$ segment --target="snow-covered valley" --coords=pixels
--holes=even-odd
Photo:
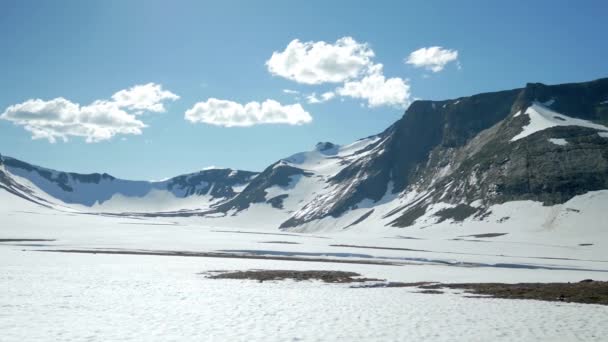
[[[461,291],[447,291],[442,294],[426,294],[415,288],[353,288],[346,284],[282,281],[263,283],[247,280],[218,280],[206,278],[205,272],[225,270],[271,269],[352,271],[367,277],[406,282],[575,282],[585,279],[608,280],[608,262],[605,258],[606,238],[599,232],[575,238],[541,230],[523,230],[496,237],[465,236],[483,231],[465,227],[433,230],[417,229],[390,229],[367,232],[352,230],[331,233],[301,234],[260,227],[221,226],[198,218],[150,218],[83,214],[46,208],[12,196],[3,191],[1,195],[2,239],[28,239],[53,241],[3,241],[0,245],[0,327],[4,341],[19,341],[26,335],[30,341],[65,340],[190,341],[211,340],[435,340],[602,340],[608,332],[608,311],[605,306],[584,304],[469,297]],[[113,254],[102,254],[106,250],[217,252],[239,255],[296,256],[324,261]],[[97,254],[55,253],[42,250],[75,250],[101,251]],[[391,262],[396,265],[343,263],[339,260]]]

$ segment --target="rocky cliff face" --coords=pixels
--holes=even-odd
[[[457,205],[457,209],[439,214],[451,219],[484,214],[489,206],[515,200],[534,200],[549,205],[563,203],[575,196],[594,190],[608,189],[608,150],[607,127],[600,125],[606,121],[606,113],[608,93],[608,78],[589,83],[548,86],[537,84],[529,84],[523,89],[515,91],[518,95],[513,99],[513,93],[502,93],[503,105],[497,107],[501,119],[458,144],[439,144],[432,149],[425,163],[419,163],[408,189],[429,193],[427,198],[394,215],[393,226],[409,226],[418,217],[423,215],[431,204],[441,202]],[[511,99],[510,109],[506,110]],[[469,112],[473,108],[464,108]]]
[[[418,181],[416,171],[421,165],[425,164],[435,149],[441,149],[445,157],[440,159],[439,164],[448,162],[449,151],[460,147],[483,130],[492,126],[507,114],[516,95],[516,91],[501,92],[479,95],[454,101],[420,101],[413,103],[400,120],[380,135],[382,139],[375,148],[375,153],[348,166],[330,180],[334,184],[347,184],[354,181],[358,184],[352,191],[343,193],[340,199],[332,204],[330,215],[337,216],[366,198],[378,201],[389,189],[389,184],[393,185],[389,191],[395,193],[403,191],[410,185]]]
[[[457,206],[440,214],[445,219],[462,219],[471,215],[482,215],[490,205],[516,200],[534,200],[549,204],[563,203],[574,196],[590,191],[608,188],[608,140],[602,124],[608,121],[608,78],[592,82],[551,86],[531,83],[522,89],[483,94],[447,101],[417,101],[410,106],[402,118],[379,136],[380,140],[369,148],[373,153],[352,163],[328,180],[337,190],[332,197],[319,198],[306,206],[283,224],[284,228],[293,227],[328,216],[338,217],[366,199],[377,201],[388,193],[402,194],[414,191],[425,196],[393,211],[391,225],[407,226],[426,213],[430,205],[441,202]],[[525,136],[514,139],[525,131]]]

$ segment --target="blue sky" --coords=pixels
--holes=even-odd
[[[380,1],[355,3],[351,1],[217,1],[6,1],[0,3],[0,112],[7,114],[0,122],[0,152],[36,164],[67,171],[104,172],[127,179],[158,179],[193,171],[212,165],[259,171],[276,160],[313,147],[319,140],[343,144],[380,132],[401,117],[407,104],[416,99],[447,99],[489,91],[517,88],[528,82],[558,83],[584,81],[608,76],[608,46],[606,42],[608,2],[602,1],[522,1]],[[32,107],[20,107],[7,115],[8,107],[37,99],[46,105],[58,97],[85,107],[100,99],[133,122],[145,123],[137,135],[121,126],[109,137],[90,143],[85,136],[66,135],[68,141],[59,138],[53,143],[39,131],[37,140],[25,125],[32,125]],[[334,48],[342,37],[350,37],[367,57],[357,75],[318,74],[307,82],[292,64],[273,69],[267,62],[275,52],[283,53],[295,38],[304,53]],[[278,102],[286,112],[299,114],[299,119],[281,119],[276,123],[226,127],[226,122],[210,116],[210,110],[244,110],[242,106],[253,101],[261,103],[268,99]],[[162,108],[126,102],[119,106],[112,97],[116,92],[151,83],[156,87],[145,88],[171,94],[154,103]],[[395,94],[381,94],[373,104],[368,94],[356,87],[369,75],[396,80],[384,89]],[[422,59],[418,64],[405,62],[413,51],[431,47],[442,47],[444,62]],[[312,104],[306,98],[314,92],[317,96],[330,91],[334,97],[327,102]],[[194,111],[193,120],[187,121],[184,114],[198,103],[205,103]],[[62,118],[44,107],[33,114]],[[285,94],[284,89],[295,90],[300,94]],[[264,114],[262,107],[251,111]],[[355,82],[349,92],[347,82]],[[212,98],[228,102],[208,102]],[[96,108],[106,123],[107,117]]]

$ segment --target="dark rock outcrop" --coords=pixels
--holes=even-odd
[[[342,191],[337,191],[338,196],[306,208],[306,215],[295,215],[283,224],[282,228],[294,227],[329,215],[338,217],[364,199],[379,200],[389,192],[397,193],[414,189],[428,194],[425,198],[412,205],[392,212],[394,226],[407,226],[413,224],[417,218],[425,214],[431,204],[439,202],[451,203],[459,208],[440,213],[440,220],[449,218],[459,220],[474,214],[479,214],[489,205],[516,200],[536,200],[548,205],[565,202],[574,196],[595,190],[608,189],[608,139],[600,136],[597,130],[578,126],[558,126],[536,132],[522,139],[511,141],[531,120],[527,115],[513,115],[525,110],[535,102],[544,102],[554,110],[568,116],[602,124],[608,121],[608,78],[591,82],[550,86],[536,83],[528,84],[525,88],[477,95],[446,101],[415,101],[400,120],[379,135],[381,139],[372,147],[373,153],[350,164],[328,181]],[[549,142],[550,138],[566,139],[569,144],[562,146]],[[475,200],[484,204],[477,209],[467,205]]]
[[[256,203],[267,202],[276,208],[282,208],[284,199],[289,196],[279,196],[272,198],[267,198],[267,194],[266,190],[271,187],[276,186],[282,187],[288,189],[294,180],[293,177],[308,177],[312,174],[303,170],[283,163],[279,161],[267,168],[251,181],[248,185],[242,192],[232,199],[219,205],[215,208],[214,212],[225,212],[232,210],[241,211],[248,208],[251,204]]]

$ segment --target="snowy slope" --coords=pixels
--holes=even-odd
[[[585,120],[570,117],[552,110],[546,106],[537,102],[536,102],[525,110],[524,115],[529,116],[529,123],[523,128],[522,132],[511,139],[512,142],[526,137],[534,133],[550,128],[558,126],[574,126],[585,127],[595,129],[603,133],[608,133],[608,127]],[[521,115],[521,111],[513,115],[516,116]]]
[[[224,217],[231,222],[241,222],[245,225],[252,220],[257,224],[270,222],[277,227],[283,222],[288,219],[321,196],[330,196],[335,189],[335,184],[330,183],[330,179],[354,161],[363,158],[369,154],[369,148],[378,142],[379,137],[375,136],[359,140],[349,145],[341,146],[326,142],[317,144],[314,150],[298,153],[278,161],[259,174],[242,192],[229,201],[218,206],[215,210],[205,213],[205,217]]]
[[[325,234],[282,233],[275,230],[242,230],[238,227],[218,229],[209,221],[186,217],[152,218],[74,214],[43,207],[0,190],[0,233],[3,238],[55,239],[41,242],[0,242],[0,303],[4,304],[0,326],[3,341],[92,340],[156,341],[245,340],[338,340],[361,341],[375,340],[416,341],[424,340],[453,341],[575,340],[600,341],[607,335],[608,312],[604,306],[594,305],[469,297],[457,291],[447,291],[442,294],[424,294],[417,288],[350,288],[350,284],[326,284],[318,282],[223,280],[207,279],[206,274],[219,270],[277,269],[282,270],[334,270],[356,272],[366,277],[406,282],[576,282],[583,279],[608,280],[605,253],[607,241],[599,230],[576,236],[579,225],[570,226],[570,232],[552,227],[519,229],[498,237],[461,237],[474,232],[495,232],[485,222],[472,229],[469,225],[437,227],[433,229],[401,229],[381,227],[377,230],[366,230],[361,227]],[[265,255],[320,256],[330,260],[380,260],[406,263],[400,266],[258,259],[53,253],[39,251],[47,249],[136,250],[254,253]],[[588,196],[565,206],[573,209],[602,208],[596,197]],[[510,215],[528,206],[531,212],[539,209],[540,204],[523,203],[503,209],[498,215]],[[593,194],[605,200],[606,193]]]
[[[29,164],[10,157],[1,156],[3,172],[15,183],[28,190],[29,195],[63,207],[68,206],[79,211],[108,212],[156,212],[205,209],[211,205],[231,198],[248,184],[256,173],[227,169],[209,169],[156,182],[123,180],[115,178],[107,174],[79,174],[62,172]]]

